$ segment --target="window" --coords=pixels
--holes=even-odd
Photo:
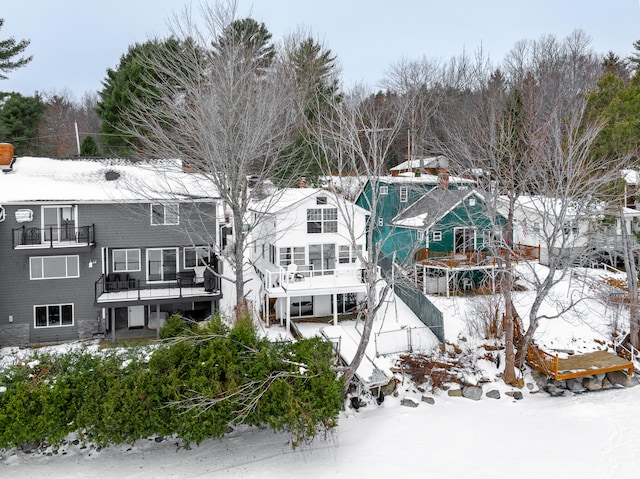
[[[388,186],[386,185],[382,185],[384,186],[380,186],[380,195],[388,195]]]
[[[469,206],[475,206],[476,204],[476,199],[474,198],[470,198],[469,201]]]
[[[339,245],[339,254],[338,259],[340,264],[355,263],[358,258],[358,252],[362,252],[362,245],[358,245],[354,248],[353,246],[349,245]]]
[[[35,257],[30,257],[30,280],[50,279],[79,278],[79,256],[74,255],[72,256],[57,256]]]
[[[325,196],[319,196],[318,198],[317,196],[316,203],[318,205],[327,205],[327,197]]]
[[[75,208],[72,206],[42,206],[42,228],[44,233],[42,236],[43,241],[47,242],[51,241],[56,242],[75,241],[76,225],[75,216]]]
[[[400,189],[400,202],[407,202],[408,198],[408,189],[406,186],[402,186]]]
[[[140,271],[140,267],[141,263],[140,258],[140,249],[124,249],[122,250],[114,250],[112,255],[113,257],[113,264],[112,271],[117,272]]]
[[[316,245],[309,245],[309,262],[313,269],[314,275],[329,274],[334,274],[336,257],[336,251],[335,244],[320,244]]]
[[[300,266],[305,265],[305,247],[282,247],[284,248],[279,248],[280,256],[279,255],[280,266],[286,266],[293,263]]]
[[[442,232],[440,231],[434,231],[433,234],[433,240],[434,242],[438,242],[442,241]]]
[[[424,239],[424,231],[422,230],[418,230],[417,234],[417,238],[419,241],[423,241]]]
[[[56,305],[38,305],[34,306],[34,324],[36,328],[69,326],[72,326],[74,322],[73,308],[73,304],[60,304]]]
[[[147,277],[148,281],[175,281],[177,277],[177,268],[178,248],[151,248],[146,251],[147,259]]]
[[[151,225],[179,225],[179,206],[176,202],[171,204],[151,204]]]
[[[307,233],[335,233],[338,231],[337,226],[337,208],[311,208],[307,210]]]
[[[207,246],[199,246],[195,247],[185,247],[183,251],[183,260],[184,268],[194,268],[198,266],[204,266],[209,263],[210,259],[210,248]]]
[[[384,221],[382,217],[379,217],[378,220],[378,226],[382,227],[384,225]]]

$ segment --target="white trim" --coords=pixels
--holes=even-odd
[[[174,281],[173,279],[164,279],[164,272],[162,272],[162,266],[161,264],[162,279],[158,280],[149,280],[149,251],[157,251],[174,250],[176,260],[175,271],[176,275],[180,270],[179,259],[179,247],[155,247],[153,248],[147,248],[145,251],[145,269],[146,281],[149,283],[164,283]]]
[[[111,271],[115,273],[128,272],[140,272],[142,265],[142,258],[141,249],[137,248],[118,248],[111,250]],[[125,252],[125,269],[116,270],[115,259],[115,252]],[[133,269],[129,267],[129,252],[131,252],[135,250],[138,254],[138,269]]]
[[[60,255],[58,256],[35,256],[29,258],[29,268],[30,280],[40,280],[61,279],[65,279],[80,278],[79,255]],[[55,259],[65,258],[65,270],[67,274],[65,276],[49,277],[45,276],[45,260],[48,259]],[[77,275],[71,277],[68,272],[69,267],[68,258],[75,258],[76,263]],[[42,277],[33,277],[33,268],[34,260],[41,260],[40,269],[42,273]]]
[[[64,327],[73,327],[75,324],[75,308],[74,303],[60,303],[58,304],[43,304],[33,305],[33,324],[35,329],[59,328]],[[54,325],[38,326],[36,323],[36,308],[42,307],[46,308],[47,323],[49,323],[48,311],[51,306],[56,306],[62,308],[64,306],[71,306],[71,324],[62,324],[62,310],[60,309],[60,325]]]

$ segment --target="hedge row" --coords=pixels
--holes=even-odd
[[[99,353],[73,352],[55,356],[40,355],[0,373],[0,448],[19,446],[28,442],[60,443],[69,433],[78,432],[84,441],[98,445],[128,443],[156,435],[167,436],[175,434],[187,444],[224,435],[230,426],[237,424],[265,426],[290,432],[293,446],[312,438],[320,431],[334,427],[342,404],[342,386],[332,367],[331,344],[317,338],[287,343],[274,343],[257,336],[249,321],[240,321],[231,329],[214,319],[195,333],[178,318],[172,317],[162,333],[180,336],[154,349],[135,348],[104,350]]]

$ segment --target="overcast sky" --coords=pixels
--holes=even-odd
[[[480,48],[498,63],[519,39],[537,39],[548,33],[562,39],[576,29],[582,29],[590,36],[595,50],[604,53],[611,50],[623,58],[630,55],[634,41],[640,39],[640,8],[638,0],[304,0],[239,0],[239,17],[250,16],[266,24],[275,41],[300,26],[308,28],[335,53],[341,63],[344,83],[363,82],[373,87],[377,86],[391,65],[402,58],[417,59],[423,56],[446,60],[463,52],[474,53]],[[31,39],[28,51],[35,59],[27,66],[9,74],[9,80],[0,80],[0,91],[15,91],[31,96],[35,91],[48,93],[68,91],[77,98],[87,91],[100,91],[107,68],[115,68],[130,44],[147,41],[153,35],[164,36],[168,33],[167,21],[173,13],[180,11],[186,2],[182,0],[2,0],[1,18],[5,19],[0,38]]]

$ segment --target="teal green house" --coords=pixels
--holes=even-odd
[[[383,254],[401,264],[413,262],[413,255],[417,247],[417,231],[411,228],[399,228],[392,223],[398,215],[421,200],[428,193],[433,190],[449,190],[454,191],[459,189],[469,191],[476,183],[470,179],[451,177],[447,175],[434,175],[424,174],[420,176],[406,175],[380,177],[373,181],[369,181],[365,184],[358,197],[356,203],[370,212],[373,221],[368,222],[370,226],[367,233],[372,235],[373,244],[377,246]]]

